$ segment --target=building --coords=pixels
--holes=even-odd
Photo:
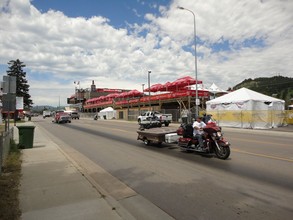
[[[161,111],[165,113],[172,113],[172,115],[180,115],[181,110],[188,109],[194,114],[195,112],[195,108],[196,90],[192,89],[191,86],[196,84],[196,80],[191,77],[187,76],[178,79],[173,82],[168,82],[164,84],[155,84],[141,92],[137,90],[107,89],[109,88],[96,88],[93,80],[90,89],[83,89],[78,91],[68,99],[68,104],[76,105],[80,105],[80,110],[85,113],[93,114],[107,107],[111,107],[117,111],[117,117],[120,119],[136,120],[137,115],[142,111],[151,110]],[[200,109],[205,109],[205,101],[209,100],[210,95],[209,91],[198,87],[198,97],[200,100]],[[198,84],[202,84],[202,82],[198,80]],[[147,91],[147,94],[143,93]]]

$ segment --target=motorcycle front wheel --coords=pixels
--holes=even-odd
[[[146,138],[144,138],[143,141],[144,144],[148,146],[149,144],[150,146],[150,141]]]
[[[230,147],[228,146],[223,146],[219,144],[220,151],[216,146],[215,149],[215,153],[218,158],[221,159],[225,160],[226,159],[230,156]]]

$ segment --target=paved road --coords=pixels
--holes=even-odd
[[[223,161],[216,158],[204,157],[198,155],[183,153],[174,145],[164,145],[160,147],[153,146],[147,147],[141,142],[136,140],[137,136],[136,132],[137,124],[112,121],[102,121],[84,120],[74,121],[70,124],[61,125],[53,124],[46,120],[40,119],[37,124],[50,132],[55,142],[69,154],[75,158],[98,182],[128,209],[137,209],[134,205],[135,201],[129,199],[138,194],[146,200],[137,200],[137,204],[147,200],[177,219],[291,219],[293,215],[292,205],[293,201],[293,184],[292,167],[293,161],[292,136],[282,136],[264,131],[252,131],[245,132],[233,129],[224,129],[226,136],[232,143],[232,154],[229,160]]]

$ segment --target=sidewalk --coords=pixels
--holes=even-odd
[[[78,170],[65,156],[59,147],[46,136],[40,130],[36,125],[34,135],[34,148],[23,150],[22,174],[19,199],[20,199],[20,207],[22,211],[22,220],[57,219],[63,219],[78,220],[83,219],[90,220],[103,219],[112,220],[127,219],[132,216],[121,216],[108,202]],[[18,142],[18,129],[14,126],[14,137],[17,144]],[[26,122],[25,125],[35,125],[31,122]]]
[[[75,155],[79,154],[72,149],[62,148],[55,144],[42,128],[37,127],[33,122],[29,121],[22,125],[27,126],[35,126],[34,133],[34,141],[33,148],[22,149],[22,176],[19,196],[20,206],[22,213],[21,219],[26,220],[37,220],[42,219],[53,220],[93,220],[99,219],[102,220],[151,220],[155,219],[166,220],[175,220],[158,207],[109,174],[100,167],[92,162],[88,161],[84,158]],[[14,127],[14,139],[17,144],[19,141],[18,127]],[[76,156],[82,165],[79,165],[76,161]]]

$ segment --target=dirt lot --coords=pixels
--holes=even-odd
[[[11,152],[5,162],[2,168],[2,172],[0,176],[0,220],[19,220],[21,213],[19,206],[19,202],[18,198],[19,192],[19,186],[21,174],[21,151],[17,149],[17,146],[12,142],[11,148]]]

